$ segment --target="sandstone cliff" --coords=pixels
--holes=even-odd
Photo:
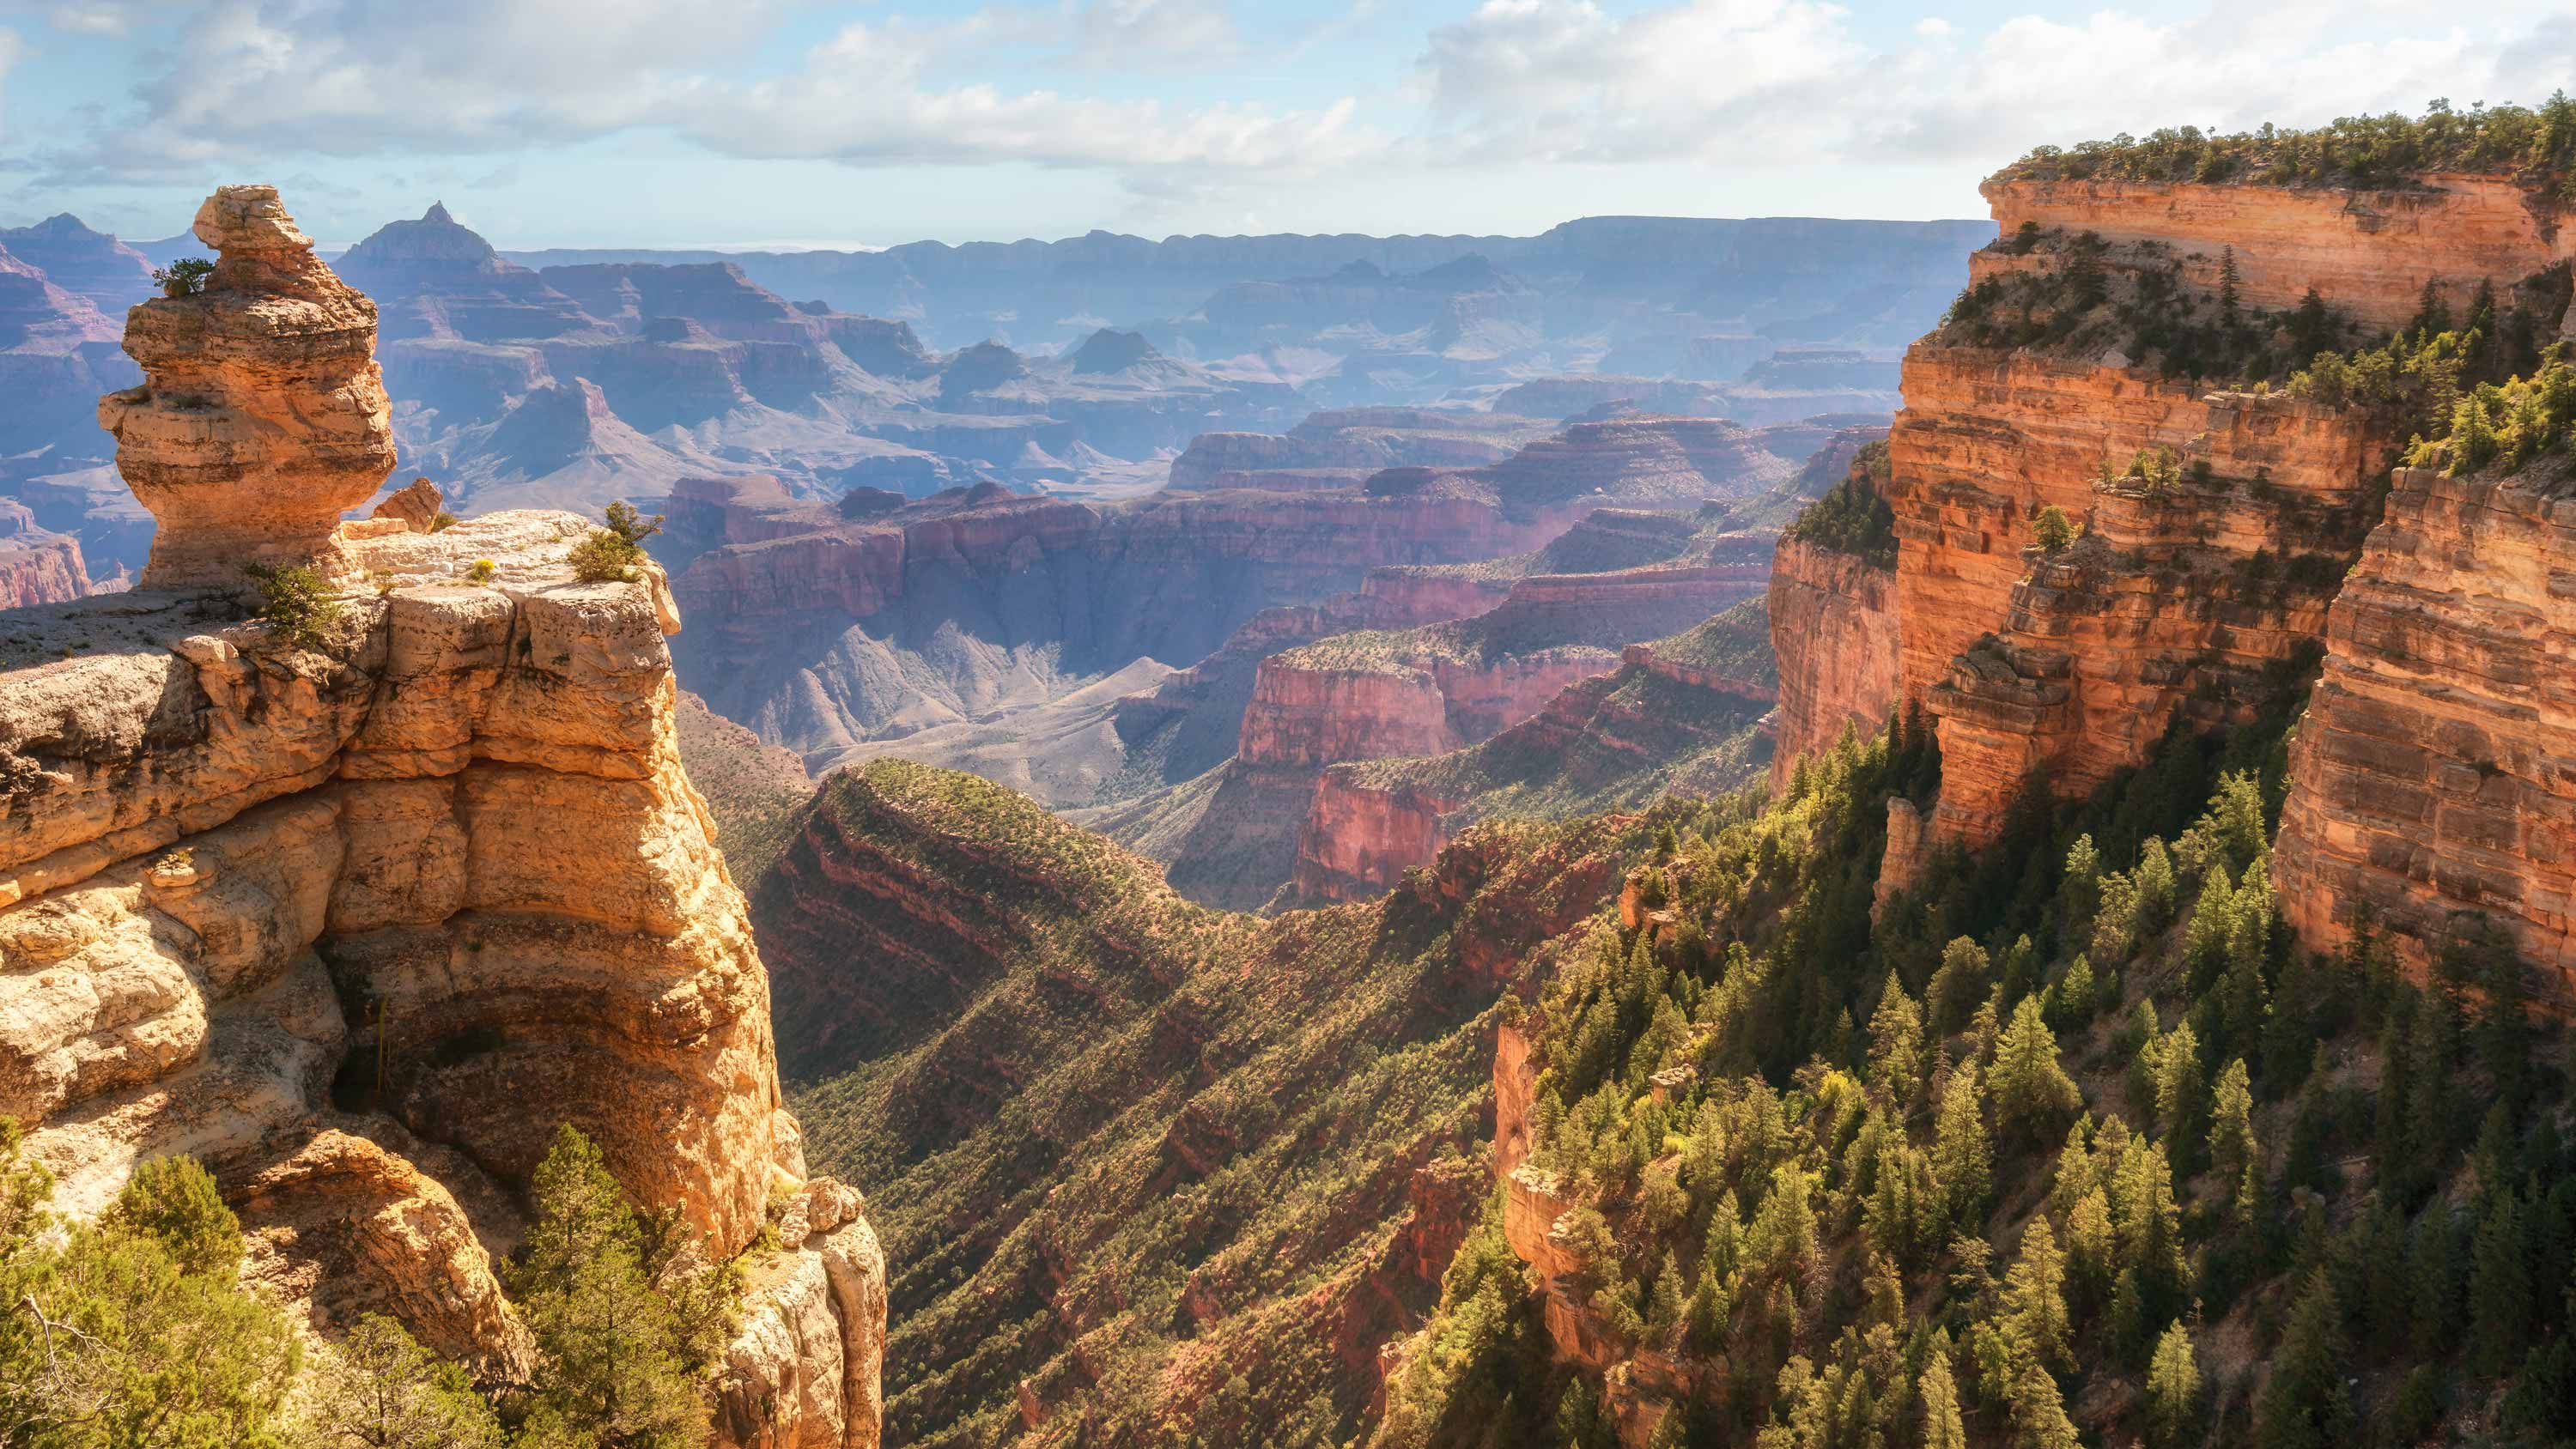
[[[1273,905],[1315,905],[1372,898],[1395,885],[1407,870],[1429,863],[1453,837],[1485,819],[1557,819],[1642,806],[1672,794],[1723,794],[1758,773],[1771,748],[1758,725],[1776,697],[1765,605],[1750,599],[1671,639],[1626,646],[1618,668],[1567,684],[1540,711],[1471,747],[1431,757],[1353,758],[1322,771],[1297,832],[1293,874]]]
[[[746,1259],[755,1290],[723,1391],[737,1442],[873,1445],[884,1265],[853,1193],[805,1175],[799,1135],[776,1086],[765,974],[703,805],[677,757],[667,634],[679,626],[658,569],[624,582],[578,583],[566,557],[591,528],[571,514],[496,514],[430,534],[390,517],[340,525],[335,513],[372,493],[393,461],[370,356],[374,310],[316,259],[269,187],[227,187],[200,214],[199,237],[223,253],[205,293],[137,307],[130,341],[151,380],[103,402],[128,478],[164,518],[144,590],[11,614],[0,701],[0,1113],[24,1120],[70,1211],[96,1211],[146,1156],[187,1151],[214,1166],[252,1238],[251,1276],[327,1332],[367,1309],[396,1315],[435,1350],[504,1374],[527,1352],[491,1267],[518,1235],[513,1198],[559,1123],[580,1125],[638,1200],[678,1208],[717,1254],[736,1255],[775,1227],[785,1248]],[[236,598],[246,560],[303,565],[370,586],[331,589],[283,626],[246,620]]]
[[[1780,786],[1799,758],[1830,746],[1847,727],[1867,732],[1882,726],[1897,705],[1898,628],[1894,570],[1876,567],[1864,558],[1784,537],[1774,556],[1767,600],[1779,680],[1771,782]]]
[[[2210,388],[2181,379],[2246,315],[2259,341],[2302,335],[2313,349],[2405,321],[2428,295],[2464,304],[2479,285],[2515,299],[2517,284],[2566,257],[2564,233],[2542,226],[2518,184],[2438,175],[2409,190],[2364,193],[2240,184],[2077,182],[2007,173],[1985,188],[2007,237],[1973,258],[1975,285],[1952,321],[1907,354],[1905,404],[1890,438],[1896,535],[1897,696],[1937,715],[1945,776],[1929,839],[1976,847],[1994,838],[2010,802],[2036,770],[2060,797],[2080,796],[2133,764],[2175,719],[2196,726],[2246,718],[2268,690],[2313,663],[2336,584],[2372,521],[2370,486],[2401,442],[2382,408]],[[2034,522],[2053,507],[2088,533],[2061,557],[2032,549]],[[1828,710],[1802,702],[1783,712],[1783,734],[1810,738]],[[2312,287],[2323,300],[2322,332],[2286,320]]]
[[[2305,944],[2327,950],[2348,941],[2365,912],[2409,967],[2422,972],[2450,942],[2491,924],[2543,978],[2534,985],[2561,1003],[2576,991],[2576,796],[2563,763],[2576,748],[2576,712],[2564,663],[2576,648],[2569,603],[2576,574],[2576,504],[2542,478],[2454,478],[2410,467],[2398,471],[2386,511],[2328,614],[2326,667],[2292,751],[2290,788],[2273,863],[2280,908]]]

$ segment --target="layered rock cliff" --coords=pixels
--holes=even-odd
[[[1373,898],[1422,865],[1467,827],[1485,819],[1553,819],[1638,807],[1673,794],[1722,794],[1757,774],[1772,748],[1758,725],[1777,697],[1767,610],[1761,600],[1748,600],[1671,639],[1626,646],[1618,668],[1567,684],[1539,711],[1469,748],[1422,758],[1354,756],[1321,772],[1297,832],[1293,873],[1274,905],[1317,905]]]
[[[2403,441],[2384,406],[2220,389],[2184,379],[2245,335],[2303,365],[2309,352],[2407,320],[2431,297],[2464,307],[2479,286],[2515,303],[2547,293],[2515,288],[2565,257],[2564,234],[2542,224],[2521,186],[2498,179],[2432,176],[2410,190],[2364,193],[2240,184],[2077,182],[2009,172],[1985,188],[2006,237],[1973,258],[1974,285],[1950,321],[1907,354],[1905,403],[1891,436],[1899,697],[1937,715],[1945,777],[1929,840],[1979,846],[1995,837],[2010,801],[2036,773],[2061,797],[2080,796],[2132,765],[2177,717],[2197,727],[2246,717],[2267,690],[2312,664],[2335,587],[2372,520],[2371,485]],[[2037,522],[2051,508],[2087,537],[2060,556],[2033,548]],[[1794,693],[1783,736],[1816,738],[1830,709]],[[2313,320],[2290,316],[2314,291]]]
[[[2303,942],[2322,950],[2348,943],[2365,920],[2419,973],[2455,941],[2471,945],[2490,927],[2541,976],[2534,987],[2561,1003],[2576,994],[2576,789],[2564,764],[2576,751],[2576,709],[2564,663],[2576,647],[2576,508],[2563,485],[2538,476],[2449,478],[2430,468],[2401,468],[2380,522],[2328,613],[2325,669],[2291,753],[2290,787],[2272,865],[2280,908]]]
[[[874,1446],[884,1264],[852,1192],[805,1175],[799,1135],[777,1088],[764,972],[707,812],[678,761],[667,634],[679,626],[659,571],[646,564],[628,582],[578,582],[567,556],[593,530],[571,514],[501,513],[430,533],[393,516],[342,525],[335,512],[373,492],[393,462],[370,356],[374,310],[314,257],[270,187],[225,187],[201,212],[199,237],[222,254],[205,292],[136,308],[131,341],[151,380],[101,405],[120,431],[120,467],[164,518],[144,590],[11,614],[0,689],[0,1114],[21,1119],[67,1210],[96,1212],[145,1157],[185,1151],[212,1165],[251,1235],[250,1276],[327,1333],[365,1310],[393,1314],[436,1351],[506,1376],[528,1351],[491,1266],[519,1233],[514,1198],[560,1123],[580,1126],[638,1201],[680,1211],[713,1254],[742,1257],[754,1289],[722,1388],[732,1443]],[[245,620],[241,564],[315,567],[320,591]],[[784,1248],[747,1252],[772,1229]]]

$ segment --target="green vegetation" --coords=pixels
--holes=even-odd
[[[2002,174],[2011,179],[2089,179],[2383,188],[2417,186],[2432,172],[2463,172],[2512,177],[2562,203],[2576,202],[2576,104],[2561,90],[2537,110],[2511,105],[2455,110],[2447,100],[2434,100],[2420,118],[2395,113],[2342,118],[2308,131],[2268,125],[2251,132],[2212,133],[2193,127],[2160,129],[2143,138],[2124,135],[2067,148],[2039,146]]]
[[[1261,919],[1201,910],[1170,891],[1152,866],[984,781],[892,761],[835,774],[788,852],[754,889],[754,912],[777,983],[782,1049],[816,1166],[866,1183],[894,1278],[886,1382],[888,1442],[976,1445],[1016,1433],[1019,1382],[1059,1414],[1080,1414],[1092,1445],[1345,1442],[1361,1428],[1371,1388],[1343,1356],[1351,1334],[1369,1342],[1431,1306],[1440,1265],[1410,1266],[1398,1227],[1418,1182],[1450,1185],[1472,1217],[1490,1071],[1496,992],[1485,972],[1534,970],[1551,915],[1592,901],[1654,828],[1646,821],[1484,826],[1451,856],[1458,869],[1371,905]],[[853,913],[798,896],[814,839],[834,840],[834,865],[932,883],[933,911]]]
[[[2114,350],[2165,375],[2250,384],[2284,376],[2328,348],[2350,345],[2358,334],[2354,323],[2312,292],[2300,306],[2281,313],[2242,306],[2236,295],[2233,251],[2221,254],[2216,296],[2185,283],[2185,257],[2160,242],[2112,243],[2094,233],[2042,229],[2032,224],[1994,246],[2009,255],[2042,257],[2042,264],[1985,277],[1960,293],[1937,334],[1955,345],[2035,349],[2055,355],[2091,358]]]
[[[478,586],[489,585],[497,574],[497,566],[493,560],[485,558],[475,560],[469,567],[465,576],[469,583]]]
[[[202,293],[214,270],[214,262],[206,257],[179,258],[168,266],[151,270],[151,280],[169,298],[179,298]]]
[[[1658,1350],[1693,1384],[1657,1444],[2247,1443],[2269,1449],[2340,1442],[2555,1444],[2576,1430],[2568,1284],[2576,1259],[2576,1160],[2563,1137],[2571,1104],[2565,1052],[2524,1012],[2520,963],[2471,932],[2456,940],[2427,984],[2406,984],[2372,933],[2330,960],[2297,951],[2272,901],[2267,860],[2283,789],[2286,701],[2260,723],[2214,738],[2170,737],[2148,767],[2079,805],[2024,800],[1999,846],[1975,861],[1943,856],[1872,922],[1870,892],[1887,798],[1923,791],[1938,763],[1905,726],[1807,763],[1777,803],[1713,802],[1686,819],[1644,886],[1676,919],[1638,931],[1605,914],[1534,998],[1533,1162],[1576,1206],[1566,1228],[1613,1357]],[[1391,1388],[1383,1445],[1590,1444],[1602,1412],[1600,1379],[1553,1367],[1528,1290],[1493,1271],[1457,1276]]]
[[[534,1176],[531,1189],[537,1212],[509,1281],[539,1352],[539,1374],[526,1399],[526,1417],[515,1442],[530,1449],[695,1449],[710,1437],[705,1380],[730,1336],[741,1284],[734,1264],[706,1265],[676,1208],[638,1213],[607,1169],[595,1145],[567,1124]]]
[[[186,1158],[146,1162],[98,1222],[65,1224],[48,1212],[52,1181],[42,1167],[27,1159],[17,1124],[0,1118],[0,1443],[32,1449],[224,1449],[287,1445],[286,1400],[301,1361],[297,1342],[283,1317],[242,1290],[235,1275],[244,1250],[240,1229],[202,1168]]]
[[[2440,466],[2456,476],[2484,472],[2517,473],[2547,458],[2565,459],[2576,436],[2576,366],[2567,361],[2566,343],[2553,345],[2550,359],[2537,375],[2478,385],[2455,403],[2444,443],[2419,440],[2409,459],[2420,466]]]
[[[1787,538],[1859,557],[1873,567],[1893,569],[1897,550],[1893,512],[1884,495],[1892,476],[1887,443],[1882,439],[1863,446],[1847,474],[1797,515],[1783,532]]]
[[[605,511],[605,528],[595,529],[571,550],[569,557],[577,579],[586,583],[635,581],[635,567],[645,559],[642,540],[661,531],[664,515],[643,518],[630,503],[620,500],[609,503]]]
[[[2041,509],[2034,523],[2033,538],[2044,554],[2053,557],[2065,551],[2078,537],[2080,530],[2060,507],[2049,504]]]
[[[186,1156],[147,1160],[94,1223],[64,1222],[48,1210],[52,1181],[26,1154],[20,1128],[0,1117],[0,1443],[15,1449],[501,1449],[687,1449],[709,1440],[708,1374],[731,1331],[740,1281],[733,1265],[704,1266],[676,1212],[639,1213],[628,1203],[589,1142],[566,1126],[533,1183],[537,1213],[510,1281],[540,1357],[532,1383],[485,1385],[499,1413],[459,1367],[426,1351],[392,1320],[369,1313],[309,1366],[286,1317],[241,1286],[244,1233],[204,1168]]]
[[[253,579],[261,601],[258,615],[273,632],[302,648],[319,649],[327,642],[331,629],[344,612],[329,582],[311,565],[244,564],[244,572]]]

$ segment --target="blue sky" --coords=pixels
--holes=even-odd
[[[1923,217],[1981,214],[1976,179],[2034,144],[2175,124],[2305,123],[2427,101],[2532,100],[2576,79],[2576,21],[2565,0],[2277,0],[2136,7],[1995,0],[1924,4],[1798,0],[1031,0],[936,4],[904,0],[0,0],[0,225],[68,210],[131,237],[174,234],[214,183],[273,180],[317,239],[341,244],[438,199],[501,246],[863,245],[1069,235],[1096,227],[1132,232],[1409,231],[1530,233],[1573,216],[1610,213]]]

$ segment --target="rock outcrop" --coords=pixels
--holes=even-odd
[[[2277,900],[2302,942],[2319,950],[2343,945],[2366,914],[2405,965],[2421,973],[2454,941],[2492,927],[2539,975],[2534,990],[2561,1006],[2576,996],[2576,790],[2566,762],[2576,756],[2576,696],[2565,663],[2576,651],[2576,502],[2537,479],[2454,478],[2408,467],[2397,471],[2385,513],[2328,613],[2325,670],[2292,748],[2289,790],[2273,860]]]
[[[2265,688],[2313,661],[2335,586],[2369,525],[2369,488],[2400,442],[2378,410],[2202,388],[2111,345],[1987,347],[1956,323],[1916,343],[1905,363],[1905,406],[1890,437],[1897,536],[1898,694],[1937,715],[1945,778],[1928,843],[1985,844],[2034,771],[2061,797],[2081,795],[2135,763],[2177,716],[2204,725],[2247,716]],[[2566,232],[2544,226],[2519,187],[2502,179],[2434,176],[2411,190],[2352,192],[2236,184],[2068,182],[2008,173],[1985,187],[2007,240],[1972,258],[1978,284],[2064,276],[2073,246],[2182,330],[2212,309],[2231,266],[2237,307],[2292,308],[2314,287],[2333,312],[2371,330],[2405,321],[2431,286],[2457,303],[2486,283],[2501,295],[2568,256]],[[2053,507],[2091,535],[2059,558],[2032,549],[2036,519]]]
[[[1492,818],[1557,818],[1638,807],[1673,793],[1723,793],[1757,774],[1770,749],[1758,725],[1777,697],[1764,603],[1752,599],[1670,639],[1626,646],[1619,667],[1566,684],[1541,710],[1471,747],[1430,758],[1353,758],[1322,771],[1297,834],[1294,872],[1274,905],[1315,905],[1371,898],[1386,891],[1476,821]]]
[[[395,464],[390,409],[372,353],[377,309],[318,259],[269,186],[223,187],[198,210],[193,232],[219,256],[201,292],[143,302],[129,315],[124,348],[146,372],[143,385],[100,400],[99,424],[117,439],[119,472],[161,526],[140,586],[177,589],[239,585],[245,564],[315,565],[342,577],[351,569],[335,531],[340,514],[370,497]]]
[[[33,532],[14,536],[0,536],[0,610],[76,600],[89,594],[89,579],[77,539]]]
[[[658,568],[623,582],[579,583],[566,560],[591,527],[572,514],[498,513],[428,534],[395,519],[336,522],[392,465],[370,351],[373,309],[316,260],[269,187],[232,187],[207,203],[198,234],[225,252],[207,293],[137,307],[132,345],[153,381],[101,407],[122,428],[123,466],[165,521],[143,591],[12,613],[0,662],[0,1110],[25,1122],[69,1212],[97,1211],[146,1156],[185,1151],[209,1162],[244,1217],[256,1279],[326,1331],[364,1308],[393,1313],[435,1347],[499,1373],[526,1353],[490,1263],[518,1234],[513,1198],[563,1122],[581,1126],[637,1200],[679,1210],[715,1254],[740,1255],[773,1226],[786,1247],[758,1264],[749,1335],[785,1323],[820,1356],[737,1344],[727,1401],[760,1407],[759,1443],[875,1445],[871,1346],[882,1339],[882,1265],[849,1192],[806,1180],[799,1133],[778,1094],[764,970],[707,812],[678,761],[667,634],[679,626]],[[284,625],[243,620],[233,567],[246,558],[319,562],[373,586],[338,590]]]
[[[1774,555],[1767,599],[1779,684],[1771,783],[1780,787],[1800,758],[1831,746],[1847,727],[1866,733],[1883,725],[1897,706],[1899,634],[1894,570],[1815,544],[1783,538]]]

